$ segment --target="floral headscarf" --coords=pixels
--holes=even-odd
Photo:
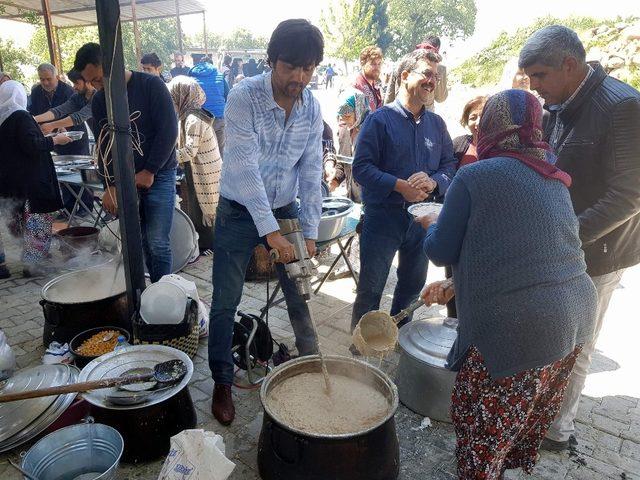
[[[514,157],[544,177],[561,180],[568,188],[571,184],[571,176],[555,166],[557,159],[548,143],[543,141],[542,122],[542,107],[536,97],[527,91],[510,89],[491,96],[484,107],[480,121],[478,132],[478,143],[477,148],[479,160],[501,156]]]
[[[351,114],[355,114],[355,122],[351,129],[359,128],[370,111],[369,102],[367,96],[357,89],[350,89],[342,94],[338,109],[338,116],[341,116]]]
[[[200,112],[206,100],[206,96],[204,91],[195,79],[185,76],[176,76],[168,85],[177,115],[180,120],[184,120],[190,114]]]

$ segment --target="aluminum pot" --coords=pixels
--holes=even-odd
[[[124,446],[123,438],[116,430],[106,425],[89,423],[70,426],[49,434],[36,443],[27,453],[24,457],[21,465],[24,470],[40,480],[58,480],[62,478],[85,478],[95,480],[111,480],[116,478],[117,470]]]
[[[451,398],[456,373],[445,368],[447,356],[455,340],[457,333],[457,319],[449,318],[432,318],[410,321],[399,330],[399,342],[401,353],[396,380],[400,401],[411,410],[421,415],[443,422],[451,422],[450,414]]]
[[[98,250],[98,240],[100,229],[88,226],[78,226],[74,227],[70,227],[59,230],[56,234],[61,243],[61,252],[68,257],[80,254],[83,252],[94,252]]]
[[[42,307],[45,321],[43,332],[43,343],[46,348],[53,340],[63,343],[68,343],[79,333],[88,329],[112,325],[131,331],[130,321],[128,314],[126,291],[122,268],[115,276],[115,266],[107,265],[100,266],[68,273],[54,278],[44,286],[41,293],[42,299],[39,303]]]
[[[272,412],[267,401],[273,388],[284,380],[303,373],[320,371],[319,357],[315,355],[295,359],[276,368],[263,383],[260,394],[264,410],[263,423],[258,445],[258,466],[261,477],[265,480],[395,480],[399,473],[399,447],[394,416],[398,406],[398,397],[396,387],[388,376],[380,370],[360,360],[338,356],[325,356],[329,374],[342,374],[370,379],[388,399],[390,407],[386,416],[367,429],[349,434],[332,435],[307,433],[296,429],[279,420]]]

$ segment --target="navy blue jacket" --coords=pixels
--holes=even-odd
[[[401,194],[393,190],[398,179],[406,180],[415,172],[426,172],[438,185],[434,194],[435,200],[441,200],[456,172],[456,159],[454,158],[452,141],[442,118],[435,114],[425,110],[418,121],[397,100],[368,115],[364,122],[358,137],[353,164],[354,179],[363,187],[363,204],[399,204],[405,201]]]
[[[41,85],[37,84],[33,86],[29,99],[28,111],[31,115],[36,116],[45,113],[53,108],[64,104],[74,93],[73,87],[61,81],[59,81],[55,92],[50,101]],[[85,125],[84,124],[66,128],[70,131],[80,131],[84,132],[83,139],[63,145],[58,145],[54,147],[54,151],[60,155],[89,155],[89,142]]]

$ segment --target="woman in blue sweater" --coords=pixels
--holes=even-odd
[[[499,479],[506,469],[520,467],[530,474],[536,461],[538,448],[561,404],[568,379],[582,344],[591,338],[595,322],[596,291],[587,274],[578,233],[578,222],[567,190],[572,178],[554,166],[555,158],[542,138],[540,104],[532,94],[520,90],[509,90],[495,95],[488,100],[481,117],[478,138],[478,162],[459,169],[448,190],[440,217],[428,216],[417,219],[428,231],[424,243],[425,253],[436,265],[452,265],[454,279],[427,285],[422,295],[427,303],[445,303],[455,294],[459,323],[457,339],[449,355],[449,367],[458,372],[452,399],[452,415],[457,437],[458,474],[461,479]]]

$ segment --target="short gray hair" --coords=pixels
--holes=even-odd
[[[55,77],[58,73],[57,68],[53,65],[49,63],[41,63],[37,68],[38,73],[41,73],[45,71],[48,71],[52,73]]]
[[[575,31],[567,27],[559,25],[552,25],[543,28],[533,33],[526,42],[520,53],[518,64],[519,68],[527,68],[535,64],[539,64],[555,68],[559,68],[567,57],[575,58],[579,63],[584,64],[586,60],[586,53],[583,45]]]
[[[410,72],[414,70],[419,62],[424,61],[439,63],[442,61],[442,57],[437,53],[422,49],[417,49],[407,54],[401,58],[396,72],[398,85],[401,81],[401,75],[403,71],[408,71]]]

